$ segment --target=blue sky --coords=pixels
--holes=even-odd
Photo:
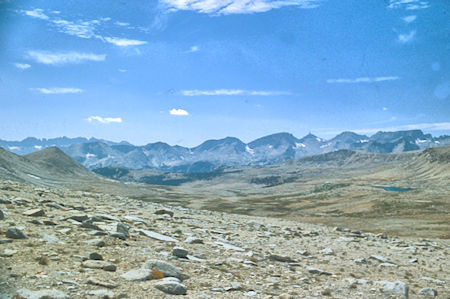
[[[247,142],[268,134],[285,131],[300,137],[310,132],[327,139],[344,130],[367,134],[382,130],[421,129],[434,135],[450,134],[450,17],[449,1],[401,0],[370,1],[352,0],[248,0],[70,1],[0,1],[0,139],[15,140],[31,136],[48,138],[60,136],[92,136],[116,141],[125,140],[138,144],[160,141],[194,147],[206,139],[234,136]]]

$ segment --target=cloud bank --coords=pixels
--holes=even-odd
[[[265,12],[273,9],[277,9],[286,6],[295,6],[306,9],[319,7],[319,0],[160,0],[160,2],[168,7],[169,11],[186,10],[194,11],[200,13],[220,15],[237,14],[248,14]]]
[[[62,87],[54,87],[52,88],[32,88],[32,90],[34,90],[44,94],[69,94],[82,93],[83,91],[83,90],[78,88]]]
[[[292,93],[287,91],[254,91],[250,90],[232,89],[228,89],[206,90],[199,90],[196,89],[192,90],[182,90],[181,93],[184,96],[235,96],[239,95],[262,96],[273,96],[288,95],[292,95]]]
[[[78,64],[88,61],[104,61],[107,55],[102,54],[100,55],[91,53],[73,52],[68,52],[60,53],[56,52],[38,51],[28,51],[28,57],[38,63],[50,65]]]
[[[330,83],[373,83],[375,82],[392,81],[401,79],[397,76],[384,76],[382,77],[372,77],[374,78],[368,77],[363,77],[351,79],[345,78],[333,79],[329,79],[325,82]]]
[[[430,6],[428,1],[416,0],[390,0],[390,4],[389,4],[388,8],[394,9],[401,8],[408,10],[417,10],[429,8]]]
[[[55,17],[51,18],[45,14],[43,9],[33,9],[35,10],[21,11],[24,15],[47,21],[52,26],[58,31],[65,34],[81,38],[88,39],[95,38],[107,43],[122,47],[127,46],[134,46],[146,44],[148,42],[125,38],[109,37],[103,36],[97,33],[102,25],[107,22],[111,21],[111,18],[102,18],[91,20],[77,20],[71,21]],[[128,23],[120,22],[115,22],[114,24],[120,27],[128,26]]]

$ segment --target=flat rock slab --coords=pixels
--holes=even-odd
[[[23,213],[24,216],[31,216],[35,217],[40,216],[42,216],[46,213],[41,209],[30,209],[32,210],[28,210],[24,212]]]
[[[109,271],[114,272],[117,268],[116,266],[105,261],[101,260],[87,260],[83,262],[82,263],[82,267],[86,268],[95,269],[102,269],[106,271]]]
[[[180,283],[173,281],[159,281],[155,286],[157,289],[165,293],[173,295],[185,295],[187,291],[187,290],[186,286]]]
[[[12,256],[18,252],[17,250],[5,249],[0,255],[2,257],[10,257]]]
[[[129,271],[121,275],[122,278],[128,281],[140,281],[151,280],[152,278],[152,272],[154,272],[150,269],[135,269],[130,271]]]
[[[179,241],[171,237],[167,236],[151,231],[143,229],[136,229],[134,230],[140,233],[140,234],[157,240],[169,242],[177,242]]]
[[[295,262],[295,260],[288,256],[284,256],[276,255],[273,254],[269,256],[269,259],[280,262]]]
[[[29,299],[40,299],[44,298],[61,299],[70,299],[69,295],[57,290],[47,290],[31,291],[27,289],[18,289],[17,292],[18,296]]]
[[[231,249],[237,251],[244,251],[246,250],[242,248],[232,244],[223,242],[221,241],[217,241],[214,243],[222,246],[227,249]]]
[[[399,281],[392,282],[388,281],[375,281],[374,283],[377,285],[381,285],[381,291],[386,294],[389,295],[401,296],[405,299],[408,299],[409,295],[409,288],[407,284],[403,282]]]
[[[306,267],[306,270],[312,274],[325,275],[332,275],[332,273],[316,268],[312,267],[307,266],[309,267]]]
[[[182,276],[181,272],[178,268],[171,264],[170,263],[159,260],[149,260],[143,264],[142,268],[145,269],[154,269],[158,270],[163,273],[164,277],[175,277],[181,280],[182,280]]]
[[[118,287],[118,284],[112,281],[106,281],[98,279],[93,277],[89,277],[87,280],[87,284],[95,285],[100,286],[111,289],[114,288]]]

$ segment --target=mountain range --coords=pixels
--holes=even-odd
[[[118,143],[100,139],[72,138],[39,139],[30,137],[20,141],[8,141],[0,140],[0,146],[16,154],[28,154],[48,147],[55,146],[90,170],[102,168],[117,167],[132,169],[151,169],[174,172],[195,173],[209,172],[224,166],[263,165],[279,163],[290,159],[337,151],[342,149],[359,150],[371,153],[394,153],[410,151],[446,145],[450,145],[450,136],[445,135],[438,137],[434,137],[430,134],[425,134],[420,130],[410,130],[391,132],[379,132],[369,137],[351,132],[344,132],[328,140],[317,137],[311,133],[299,139],[289,133],[277,133],[260,138],[246,144],[236,137],[227,137],[223,139],[206,141],[198,146],[190,148],[176,145],[172,146],[162,142],[151,143],[143,146],[136,146],[124,141]]]

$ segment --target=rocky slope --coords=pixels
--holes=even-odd
[[[448,258],[450,247],[448,240],[401,238],[346,229],[301,223],[267,217],[262,218],[166,206],[109,194],[92,193],[49,188],[8,181],[0,181],[0,298],[168,298],[175,294],[185,294],[186,298],[406,298],[449,298],[450,267]]]

